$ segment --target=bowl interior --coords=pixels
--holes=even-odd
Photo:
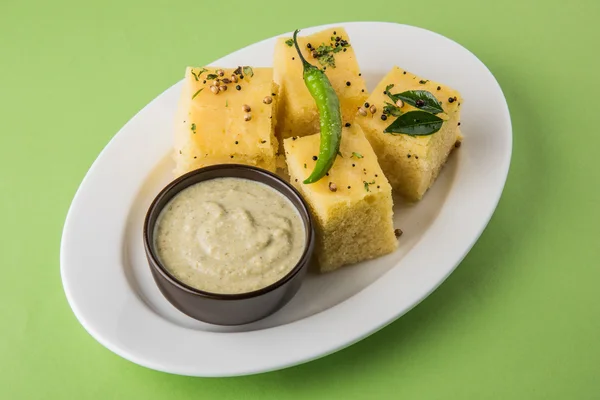
[[[311,215],[307,205],[295,188],[278,176],[268,171],[259,168],[238,164],[226,164],[206,167],[192,171],[176,179],[166,186],[156,197],[149,208],[145,219],[143,236],[145,248],[148,256],[152,261],[151,266],[172,283],[184,290],[202,296],[217,299],[238,299],[254,297],[272,290],[284,284],[300,271],[304,266],[310,262],[314,246],[314,229]],[[300,258],[292,270],[282,278],[270,285],[256,291],[234,294],[211,293],[194,288],[178,280],[165,268],[156,252],[154,240],[155,225],[162,210],[178,193],[190,186],[200,182],[223,177],[246,179],[265,184],[284,195],[298,211],[303,222],[305,235],[305,243],[304,250]]]

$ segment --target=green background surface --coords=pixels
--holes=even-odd
[[[600,2],[594,1],[457,0],[399,1],[267,1],[187,2],[106,0],[90,2],[70,0],[44,1],[0,0],[0,266],[0,399],[98,399],[137,398],[298,399],[310,397],[332,399],[600,399],[600,182],[598,121]],[[175,376],[144,369],[109,352],[84,331],[71,312],[62,289],[59,272],[59,248],[62,226],[72,197],[94,158],[124,123],[153,98],[180,79],[185,65],[203,65],[248,44],[294,28],[351,20],[393,21],[423,27],[443,34],[473,51],[496,75],[508,100],[514,127],[514,154],[506,189],[492,221],[477,244],[452,276],[431,296],[401,319],[356,345],[320,360],[278,372],[230,379],[204,379]]]

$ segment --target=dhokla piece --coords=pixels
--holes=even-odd
[[[365,83],[361,75],[353,47],[346,31],[342,28],[331,28],[311,35],[297,38],[300,49],[308,62],[324,70],[339,98],[343,123],[352,122],[357,108],[361,105],[368,96]],[[303,79],[303,69],[301,61],[291,38],[284,37],[278,39],[275,47],[274,62],[274,80],[280,87],[281,95],[278,113],[278,122],[276,130],[280,140],[293,136],[303,136],[313,134],[320,131],[319,116],[315,101],[311,96]]]
[[[434,182],[452,150],[460,144],[462,137],[460,130],[460,110],[462,99],[459,93],[445,85],[422,78],[395,66],[379,84],[367,100],[368,105],[376,107],[376,113],[357,114],[356,122],[362,127],[377,156],[381,166],[394,191],[410,201],[419,201]],[[413,136],[406,134],[397,134],[385,133],[384,130],[393,123],[396,117],[390,114],[382,115],[386,103],[393,103],[386,91],[387,87],[391,94],[397,94],[405,91],[422,90],[430,92],[441,104],[444,112],[436,115],[444,120],[440,130],[428,136]],[[399,111],[404,113],[418,109],[405,102]]]
[[[176,165],[175,174],[178,176],[195,169],[210,165],[228,163],[239,163],[255,166],[272,171],[276,171],[276,156],[279,145],[274,133],[278,92],[278,85],[273,82],[273,68],[252,68],[248,67],[232,69],[210,67],[204,68],[187,67],[176,118],[175,137],[175,157]]]
[[[331,271],[345,265],[377,257],[394,251],[398,245],[393,226],[393,204],[391,188],[379,165],[375,154],[359,126],[354,125],[343,128],[340,154],[326,176],[313,184],[302,184],[303,180],[308,177],[315,165],[319,149],[320,139],[319,134],[302,137],[294,137],[283,140],[288,168],[292,184],[299,190],[310,207],[316,223],[316,244],[315,249],[321,272]]]

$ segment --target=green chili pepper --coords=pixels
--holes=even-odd
[[[338,154],[341,140],[342,126],[341,113],[339,100],[329,80],[323,71],[307,62],[303,56],[298,45],[297,38],[297,34],[300,30],[295,30],[293,37],[294,43],[299,56],[303,64],[303,79],[308,90],[315,101],[319,112],[320,120],[320,149],[318,159],[313,171],[310,175],[303,183],[308,184],[316,182],[326,175],[332,166]]]

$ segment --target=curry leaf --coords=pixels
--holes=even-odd
[[[425,136],[430,135],[440,130],[444,121],[440,118],[434,115],[424,111],[412,111],[403,114],[384,130],[384,133],[397,134],[405,134],[413,136]]]
[[[407,91],[397,94],[389,95],[395,101],[399,99],[406,103],[411,105],[421,110],[436,114],[444,112],[441,103],[430,92],[422,90],[416,90],[412,91]]]

